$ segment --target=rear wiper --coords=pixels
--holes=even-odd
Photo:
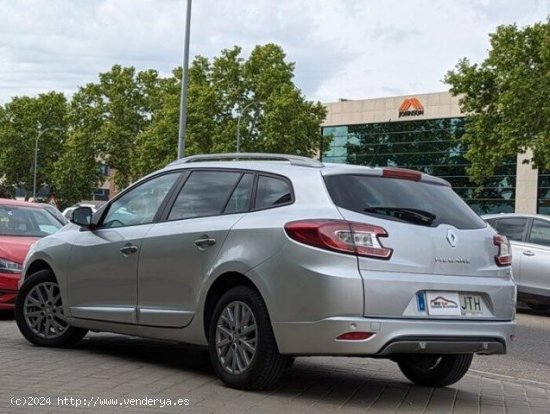
[[[365,212],[388,215],[389,216],[406,221],[427,225],[431,225],[434,221],[437,216],[430,212],[420,209],[406,208],[384,207],[380,206],[378,207],[368,207],[363,210]]]

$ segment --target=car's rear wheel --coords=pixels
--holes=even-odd
[[[473,354],[454,354],[450,355],[407,355],[399,358],[398,365],[403,374],[411,381],[418,385],[433,387],[444,387],[455,383],[462,379],[470,367],[473,358]]]
[[[56,278],[50,270],[42,270],[35,273],[25,280],[17,296],[15,307],[15,317],[19,330],[28,341],[38,346],[59,347],[66,347],[74,345],[86,335],[87,330],[70,326],[65,318],[60,290]]]
[[[209,331],[209,348],[211,361],[216,372],[226,385],[233,388],[249,390],[258,390],[272,387],[280,378],[288,364],[290,357],[283,356],[279,353],[275,340],[266,306],[258,292],[248,286],[238,286],[225,293],[218,302],[212,316]]]

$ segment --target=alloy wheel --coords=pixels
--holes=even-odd
[[[63,312],[61,296],[57,283],[51,282],[44,282],[38,284],[31,289],[25,298],[24,305],[24,317],[28,327],[33,333],[42,338],[53,339],[61,336],[69,327]]]
[[[232,301],[223,310],[217,322],[215,339],[217,356],[223,368],[228,372],[234,375],[241,374],[249,368],[256,354],[258,335],[258,330],[255,317],[251,309],[246,303],[239,301]]]

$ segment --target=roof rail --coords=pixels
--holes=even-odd
[[[288,161],[291,165],[317,168],[321,168],[325,165],[317,160],[301,156],[269,153],[223,153],[219,154],[203,154],[186,157],[175,161],[169,164],[170,166],[195,162],[218,161],[224,160],[228,161],[249,160],[263,160]]]

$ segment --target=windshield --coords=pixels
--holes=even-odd
[[[16,236],[39,237],[43,237],[53,233],[60,229],[64,225],[53,215],[42,208],[18,206],[0,206],[0,236]]]
[[[340,207],[367,215],[414,224],[435,227],[441,224],[448,224],[460,229],[477,229],[486,227],[484,221],[448,186],[424,182],[365,175],[336,175],[325,177],[327,188],[335,204]]]

